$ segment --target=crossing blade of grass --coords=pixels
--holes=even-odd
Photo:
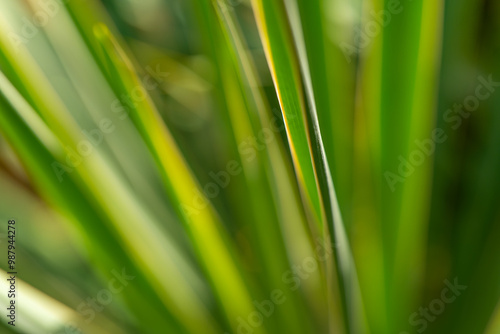
[[[282,109],[296,170],[298,175],[303,175],[304,179],[299,178],[299,182],[306,182],[306,194],[315,205],[321,209],[316,217],[320,223],[320,231],[325,239],[330,239],[330,230],[336,246],[335,260],[338,283],[342,292],[340,298],[342,302],[345,320],[345,330],[350,331],[354,320],[353,316],[358,316],[361,305],[357,291],[357,281],[348,242],[337,201],[328,163],[325,154],[317,118],[316,105],[303,36],[300,31],[300,19],[298,15],[298,9],[293,2],[286,3],[287,9],[292,15],[292,34],[288,33],[288,26],[284,8],[276,1],[263,2],[259,1],[253,1],[254,10],[257,20],[261,37]],[[300,76],[301,71],[303,76],[310,114],[307,113]],[[292,35],[297,44],[298,55],[295,54],[292,42]],[[313,133],[309,133],[308,120]]]
[[[297,295],[289,290],[282,277],[290,269],[282,238],[271,190],[266,178],[266,172],[263,165],[263,154],[259,154],[251,163],[242,158],[242,164],[248,187],[248,193],[251,199],[249,205],[252,209],[254,223],[250,228],[253,235],[252,239],[256,254],[259,258],[264,273],[260,275],[263,282],[265,295],[276,289],[283,291],[288,303],[277,307],[273,316],[265,323],[270,332],[284,330],[289,333],[302,333],[310,331],[307,325],[309,320],[304,315],[305,310],[298,309],[303,303]],[[237,98],[241,96],[239,84],[233,74],[226,71],[224,80],[227,94],[232,97],[228,99],[228,106],[232,113],[231,117],[233,122],[242,122],[241,115],[245,108],[243,101]],[[236,138],[240,138],[239,142],[254,135],[248,125],[238,129],[234,127],[236,131]]]
[[[192,238],[194,246],[197,248],[200,261],[203,265],[218,297],[231,327],[236,331],[238,326],[237,318],[251,313],[253,309],[250,296],[237,263],[237,258],[230,250],[234,248],[230,243],[222,228],[217,214],[206,197],[202,194],[174,140],[164,123],[124,52],[104,25],[96,25],[94,32],[102,47],[103,55],[110,77],[115,78],[113,88],[119,93],[130,95],[132,90],[139,87],[146,97],[132,108],[130,115],[150,149],[161,170],[166,190],[173,202],[178,203],[177,212],[179,216],[183,221]],[[203,204],[196,213],[186,208],[193,200],[193,189],[197,191]],[[255,329],[260,332],[265,330]],[[217,266],[212,265],[217,262]]]
[[[332,238],[335,242],[337,247],[337,273],[343,277],[340,281],[342,289],[345,293],[345,302],[347,321],[347,331],[358,333],[367,331],[356,270],[337,199],[336,191],[333,183],[329,161],[326,154],[318,118],[318,108],[324,113],[329,112],[328,90],[324,89],[327,84],[326,74],[328,71],[322,57],[316,58],[316,52],[324,53],[324,41],[321,23],[322,19],[319,1],[313,4],[299,1],[286,0],[285,3],[297,52],[305,88],[306,95],[309,107],[310,119],[314,132],[314,140],[319,144],[311,146],[316,149],[315,155],[320,167],[321,183],[328,220],[331,224]]]
[[[277,307],[272,318],[268,319],[265,327],[271,332],[283,330],[292,333],[298,333],[311,331],[310,324],[306,315],[306,309],[301,308],[303,301],[299,295],[289,290],[282,278],[283,274],[292,269],[289,264],[281,231],[275,203],[267,171],[268,162],[264,151],[255,151],[255,156],[251,159],[239,150],[242,167],[248,190],[252,219],[249,229],[251,233],[251,241],[260,265],[265,270],[258,276],[266,296],[275,289],[283,291],[288,303]],[[197,5],[204,15],[204,29],[211,35],[212,47],[214,56],[212,60],[216,65],[220,74],[221,89],[224,93],[227,109],[234,134],[234,138],[240,150],[242,144],[247,146],[249,138],[263,138],[257,131],[266,131],[266,136],[274,136],[269,128],[263,129],[253,124],[251,119],[252,115],[245,100],[242,83],[236,72],[236,65],[228,47],[224,42],[224,37],[216,10],[220,15],[222,10],[228,14],[227,8],[213,7],[207,1],[198,1]],[[273,144],[276,138],[266,140],[263,144],[267,146],[262,150],[269,150],[268,143]]]
[[[268,295],[274,289],[279,289],[286,292],[281,276],[288,268],[287,261],[277,225],[277,218],[273,203],[265,176],[261,158],[262,154],[255,152],[255,157],[251,160],[239,152],[237,162],[242,166],[242,177],[245,181],[245,193],[247,200],[246,215],[252,218],[250,222],[243,227],[249,231],[249,242],[255,250],[255,259],[257,266],[263,268],[262,274],[256,275],[254,280],[258,282],[260,289],[259,293],[263,296]],[[196,1],[195,5],[202,23],[199,29],[204,30],[208,36],[208,46],[211,61],[217,70],[217,88],[221,92],[233,138],[239,151],[240,145],[252,137],[256,138],[248,118],[240,86],[226,46],[221,44],[222,36],[216,15],[210,3],[206,1]],[[272,318],[267,319],[264,327],[271,333],[282,329],[291,333],[304,325],[297,322],[298,314],[293,321],[288,321],[286,311],[295,304],[292,297],[285,293],[286,298],[290,301],[287,305],[277,307]]]
[[[262,157],[263,160],[268,160],[269,167],[268,178],[272,188],[276,192],[275,199],[281,224],[285,234],[291,258],[297,263],[303,259],[302,251],[307,253],[312,251],[310,235],[303,211],[300,206],[300,200],[298,190],[293,181],[294,177],[293,172],[288,164],[285,149],[282,142],[277,134],[272,134],[273,138],[267,145],[266,149],[267,157]],[[272,118],[276,116],[271,111],[269,103],[262,90],[254,63],[248,53],[247,48],[233,11],[228,10],[219,3],[216,8],[227,39],[232,48],[232,61],[238,65],[238,76],[245,94],[246,106],[251,128],[265,130],[274,128]]]
[[[252,137],[261,138],[263,133],[268,137],[265,148],[256,158],[257,166],[253,163],[248,165],[249,173],[248,178],[251,185],[256,173],[251,170],[258,170],[263,179],[262,186],[264,193],[258,196],[273,204],[276,208],[277,217],[273,220],[267,220],[256,223],[261,231],[259,239],[263,240],[262,244],[268,243],[280,248],[284,247],[276,244],[277,240],[284,239],[292,264],[301,263],[303,259],[314,255],[313,249],[300,203],[297,191],[293,186],[294,182],[293,176],[286,163],[286,158],[281,139],[272,124],[274,116],[267,101],[260,90],[256,72],[250,57],[247,53],[247,49],[233,11],[226,8],[223,4],[213,2],[227,43],[230,47],[230,60],[236,68],[238,84],[232,86],[239,87],[243,108],[233,108],[234,119],[245,124],[248,131],[244,137]],[[300,333],[325,330],[325,309],[320,306],[324,304],[324,299],[317,287],[322,285],[322,271],[315,271],[314,277],[310,277],[302,284],[311,308],[318,310],[312,314],[308,315],[300,294],[285,292],[291,304],[281,306],[279,310],[281,317],[294,319],[286,321],[286,325],[281,324],[280,329],[287,325],[290,332]],[[267,259],[268,265],[275,268],[269,271],[273,273],[269,279],[270,288],[281,288],[284,292],[288,290],[284,284],[282,277],[290,268],[284,249],[275,249],[276,253],[281,252],[283,258]],[[320,325],[315,330],[311,328],[310,317],[315,317]],[[240,111],[245,109],[246,113]]]
[[[284,120],[293,161],[303,199],[306,203],[306,208],[311,207],[310,218],[316,225],[315,230],[317,235],[324,236],[328,228],[325,221],[325,213],[321,204],[320,192],[311,150],[306,121],[304,98],[302,94],[302,87],[296,59],[288,32],[288,28],[283,16],[282,9],[276,1],[258,1],[252,1],[254,13],[266,56],[278,97]]]

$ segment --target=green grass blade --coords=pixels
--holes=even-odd
[[[285,2],[292,28],[292,32],[296,46],[307,98],[309,105],[309,112],[315,139],[319,143],[312,147],[317,147],[316,157],[319,161],[322,190],[325,200],[324,204],[329,222],[332,222],[332,238],[335,242],[337,247],[337,270],[342,279],[340,279],[341,289],[345,291],[344,302],[346,306],[347,332],[366,332],[365,328],[362,302],[360,298],[357,275],[339,206],[335,189],[332,178],[330,165],[326,155],[318,118],[318,108],[328,108],[327,92],[317,87],[326,84],[326,77],[321,77],[318,73],[327,73],[326,66],[316,59],[309,58],[313,52],[311,44],[313,39],[320,39],[315,45],[322,43],[322,32],[318,25],[321,21],[319,5],[308,4],[305,11],[305,4],[286,1]],[[298,13],[302,13],[303,22],[308,25],[308,29],[303,31],[301,17]],[[311,68],[313,69],[315,75],[311,75]],[[321,52],[322,48],[314,48]]]
[[[312,156],[308,130],[306,121],[305,106],[297,60],[291,43],[287,25],[282,14],[283,10],[276,1],[265,2],[259,1],[253,1],[252,3],[260,34],[277,93],[286,127],[289,144],[300,188],[304,199],[312,209],[311,218],[317,225],[317,233],[323,235],[325,228],[325,214],[321,204],[318,182]]]
[[[341,291],[341,299],[344,306],[345,325],[347,331],[362,318],[359,314],[362,307],[358,290],[356,275],[345,230],[338,205],[332,179],[321,136],[316,109],[316,102],[314,94],[304,37],[301,33],[298,8],[294,2],[285,2],[292,24],[292,34],[295,41],[298,55],[289,41],[292,37],[289,33],[287,23],[283,13],[285,8],[281,8],[277,3],[253,1],[254,11],[256,15],[271,71],[287,125],[289,140],[292,151],[297,153],[295,164],[298,174],[306,173],[308,179],[307,183],[311,186],[313,181],[316,189],[309,189],[308,196],[313,192],[311,199],[314,204],[318,200],[318,206],[326,210],[320,212],[319,218],[323,225],[321,232],[330,231],[327,222],[332,224],[331,232],[337,248],[336,257],[337,273]],[[310,114],[307,114],[303,95],[299,69],[302,73]],[[310,121],[313,134],[309,133],[308,121]],[[303,118],[297,119],[297,114]],[[328,234],[325,238],[331,238]]]

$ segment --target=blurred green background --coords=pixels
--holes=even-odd
[[[0,6],[0,264],[2,272],[0,308],[7,309],[7,220],[16,219],[17,315],[15,328],[2,311],[0,333],[244,333],[362,333],[385,334],[426,333],[500,334],[500,91],[500,2],[491,0],[80,0],[2,0]]]

